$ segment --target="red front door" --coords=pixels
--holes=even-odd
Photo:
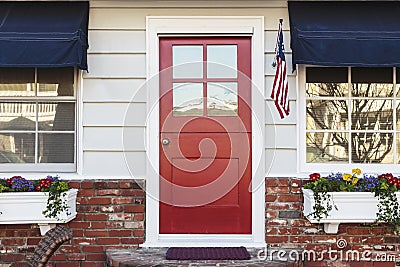
[[[160,38],[160,205],[160,234],[251,234],[251,92],[251,39],[247,37],[228,38],[213,38]]]

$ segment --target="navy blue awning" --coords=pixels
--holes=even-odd
[[[72,1],[68,2],[24,2],[16,1],[14,2],[0,2],[0,67],[58,67],[77,66],[82,69],[87,70],[88,28],[88,23],[89,3]]]
[[[400,1],[347,1],[335,2],[309,1],[305,2],[297,1],[288,1],[291,35],[291,42],[293,69],[295,69],[295,64],[306,64],[328,66],[352,66],[371,67],[394,66],[400,67]]]

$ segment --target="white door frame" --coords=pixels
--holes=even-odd
[[[146,164],[146,239],[143,247],[194,246],[231,246],[264,247],[265,243],[265,132],[264,63],[264,18],[260,16],[147,16],[146,21],[146,50],[147,80],[146,84],[147,94],[146,148],[147,159]],[[159,184],[159,94],[158,82],[159,64],[159,36],[251,36],[252,44],[252,131],[252,233],[248,235],[206,234],[191,235],[179,234],[159,234],[159,204],[158,200]]]

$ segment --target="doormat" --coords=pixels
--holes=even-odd
[[[166,259],[171,260],[249,260],[251,257],[249,253],[245,247],[172,247],[167,250],[166,255]]]

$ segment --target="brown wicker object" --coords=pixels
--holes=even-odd
[[[70,228],[60,225],[59,225],[54,228],[50,229],[43,237],[39,243],[36,247],[33,255],[29,262],[29,267],[44,267],[50,258],[61,245],[72,238],[72,231]]]

